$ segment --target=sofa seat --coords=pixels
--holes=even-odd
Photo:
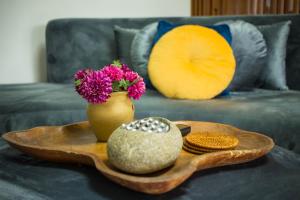
[[[62,84],[40,83],[35,83],[33,84],[24,84],[2,85],[0,87],[0,93],[2,97],[0,100],[0,132],[3,133],[9,131],[21,130],[43,125],[60,125],[78,121],[86,120],[84,113],[85,101],[77,95],[71,85]]]
[[[136,117],[155,116],[160,116],[168,118],[172,120],[187,120],[208,121],[229,124],[245,130],[259,132],[267,135],[273,138],[275,143],[290,150],[300,153],[300,91],[276,91],[257,89],[249,92],[231,92],[230,96],[216,98],[211,100],[197,101],[168,99],[159,94],[158,92],[149,90],[141,101],[136,101]]]
[[[132,191],[110,181],[93,167],[74,164],[58,164],[37,159],[24,154],[10,147],[0,138],[0,187],[2,192],[0,192],[0,199],[62,199],[66,200],[85,199],[161,199],[221,199],[225,200],[238,199],[263,199],[268,200],[297,199],[300,195],[300,185],[299,181],[300,177],[300,155],[277,146],[267,155],[257,160],[248,163],[206,170],[195,173],[191,178],[170,192],[159,196],[151,196]]]
[[[276,91],[257,89],[249,92],[232,92],[229,96],[221,97],[210,100],[197,101],[187,100],[176,100],[166,98],[154,90],[147,90],[146,94],[138,101],[134,101],[136,110],[136,118],[141,118],[149,116],[160,116],[168,118],[172,120],[192,120],[216,122],[229,124],[247,130],[261,132],[273,138],[276,144],[300,154],[300,91]],[[79,121],[86,120],[85,110],[87,103],[74,90],[73,85],[69,84],[37,83],[33,84],[0,85],[0,92],[1,96],[0,103],[0,133],[11,131],[25,129],[43,125],[60,125]]]

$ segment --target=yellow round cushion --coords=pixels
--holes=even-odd
[[[148,68],[149,77],[154,87],[164,95],[171,98],[188,99],[210,99],[221,93],[225,89],[226,89],[233,77],[235,70],[235,61],[232,49],[225,39],[214,30],[204,27],[196,25],[185,25],[176,28],[170,31],[160,38],[153,48],[149,59]]]

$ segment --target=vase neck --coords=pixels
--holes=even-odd
[[[124,92],[126,91],[122,92],[115,92],[111,93],[109,98],[108,98],[106,102],[97,104],[91,104],[91,103],[88,105],[93,106],[102,105],[107,104],[105,105],[110,104],[114,104],[115,102],[126,101],[130,100],[129,95],[128,97],[128,92]]]

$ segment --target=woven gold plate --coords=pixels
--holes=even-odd
[[[274,144],[271,138],[261,134],[241,130],[228,125],[204,122],[188,121],[180,121],[175,123],[177,123],[191,126],[191,132],[212,131],[219,131],[234,134],[239,140],[238,146],[233,150],[229,150],[221,151],[199,155],[193,154],[183,150],[176,162],[173,166],[161,171],[155,173],[144,175],[134,175],[124,173],[114,168],[108,163],[106,151],[106,143],[97,143],[96,138],[90,129],[89,122],[84,122],[61,126],[52,126],[38,127],[24,131],[12,132],[4,134],[3,137],[10,145],[33,156],[43,159],[56,162],[70,162],[81,163],[94,166],[105,176],[111,180],[125,187],[138,191],[151,194],[159,194],[167,192],[173,189],[189,178],[194,172],[201,170],[221,166],[247,162],[258,158],[266,154],[273,148]]]
[[[192,146],[196,148],[205,149],[209,152],[211,150],[223,149],[223,150],[227,149],[231,149],[235,148],[238,144],[238,139],[233,135],[223,133],[205,132],[204,133],[200,132],[201,133],[193,133],[186,136],[185,139],[187,146]]]

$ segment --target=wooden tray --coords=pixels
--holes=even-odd
[[[234,127],[227,125],[206,122],[186,121],[178,121],[177,124],[191,125],[191,132],[200,131],[223,131],[235,134],[240,140],[239,146],[234,150],[222,151],[200,155],[191,154],[183,150],[176,162],[173,166],[159,172],[146,175],[134,175],[124,173],[116,169],[108,163],[106,151],[106,143],[96,143],[96,139],[89,126],[88,122],[84,122],[63,126],[53,126],[37,127],[29,130],[7,133],[2,136],[10,145],[26,153],[39,158],[51,161],[60,162],[73,162],[86,164],[95,166],[102,174],[111,180],[125,187],[138,191],[151,194],[159,194],[167,192],[173,189],[186,180],[195,172],[201,170],[221,166],[247,162],[263,156],[273,148],[274,144],[272,139],[266,136],[257,133],[240,130]]]

